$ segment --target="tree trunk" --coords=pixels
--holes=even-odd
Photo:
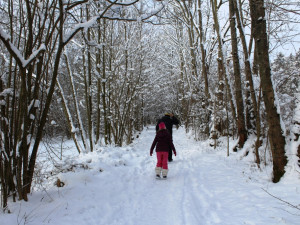
[[[101,101],[101,79],[100,75],[101,73],[100,68],[100,64],[101,60],[100,59],[101,55],[101,51],[102,50],[98,49],[98,53],[96,55],[96,69],[99,76],[97,80],[97,114],[96,131],[96,143],[98,143],[100,139],[100,135],[101,121],[101,107],[100,109]],[[100,28],[99,26],[98,38],[99,38],[98,42],[100,43]]]
[[[216,0],[211,0],[211,5],[213,13],[214,27],[216,32],[218,43],[218,72],[219,76],[218,89],[216,95],[217,96],[215,108],[216,111],[215,116],[216,114],[215,119],[216,121],[214,122],[215,126],[214,129],[218,131],[221,134],[223,134],[223,129],[225,129],[223,121],[223,117],[221,114],[222,109],[223,111],[224,105],[224,87],[226,84],[227,93],[228,94],[230,103],[234,119],[235,117],[236,119],[235,112],[235,108],[233,103],[230,85],[228,81],[226,73],[227,73],[226,65],[225,61],[225,57],[223,49],[223,39],[221,35],[221,33],[218,16],[218,9]]]
[[[218,105],[220,105],[220,109],[223,104],[223,98],[224,92],[223,94],[224,88],[224,82],[226,70],[225,65],[225,61],[222,46],[223,48],[223,40],[221,36],[219,23],[218,16],[218,11],[215,0],[211,0],[211,5],[213,14],[214,26],[218,41],[218,70],[219,76],[218,101]]]
[[[252,24],[254,30],[253,35],[254,33],[255,42],[257,50],[260,76],[263,95],[266,111],[266,115],[269,128],[270,147],[272,152],[273,164],[273,183],[279,182],[281,177],[284,175],[285,171],[284,167],[287,163],[287,159],[285,155],[285,138],[283,135],[283,131],[281,127],[280,120],[280,116],[277,112],[277,107],[275,101],[274,92],[271,77],[271,71],[270,67],[269,56],[268,37],[266,31],[266,24],[265,15],[264,0],[250,0],[250,5]]]
[[[209,88],[208,81],[208,66],[206,62],[206,52],[204,46],[204,42],[205,40],[203,31],[202,14],[201,4],[201,0],[198,0],[198,11],[199,21],[200,39],[200,47],[201,53],[202,71],[202,76],[204,80],[205,88],[205,95],[208,101],[210,98]]]
[[[214,26],[217,37],[218,43],[218,72],[219,78],[218,87],[216,95],[217,95],[217,99],[215,98],[216,103],[214,109],[215,110],[214,117],[215,122],[213,123],[215,124],[213,129],[219,131],[217,132],[222,133],[223,128],[222,117],[223,116],[219,115],[221,108],[223,108],[224,104],[224,82],[226,70],[225,67],[225,62],[222,48],[223,44],[223,42],[220,31],[218,16],[218,11],[215,0],[211,0],[211,5],[213,14]]]
[[[292,120],[293,127],[291,131],[292,133],[292,141],[291,139],[292,144],[291,146],[295,147],[292,150],[292,154],[296,154],[298,158],[298,166],[300,169],[300,91],[297,91],[299,92],[295,94],[295,104],[296,106],[294,110],[293,121]],[[298,87],[300,87],[300,80],[298,80]]]
[[[63,110],[65,114],[65,116],[67,120],[67,125],[71,134],[73,140],[77,149],[78,153],[82,153],[81,152],[80,148],[81,149],[77,140],[76,133],[74,130],[71,130],[74,128],[74,124],[72,118],[72,114],[71,116],[70,111],[67,105],[67,100],[65,98],[63,90],[58,80],[57,81],[57,85],[59,89],[59,94],[62,100],[62,104]]]
[[[247,84],[246,85],[246,99],[247,97],[246,106],[248,111],[247,116],[247,128],[250,133],[252,129],[256,129],[257,140],[255,146],[256,163],[257,163],[259,168],[260,162],[260,160],[258,148],[261,146],[260,135],[261,124],[260,117],[259,104],[257,102],[252,76],[252,72],[250,63],[249,52],[247,45],[244,31],[243,20],[243,15],[242,11],[241,0],[234,0],[234,3],[236,15],[240,37],[243,49],[244,56],[245,72]],[[253,124],[252,120],[255,120],[255,124]],[[250,95],[251,99],[249,99],[248,95]]]
[[[246,41],[244,30],[243,21],[243,17],[240,4],[238,8],[237,0],[234,0],[234,5],[237,21],[237,26],[239,30],[241,42],[242,44],[244,56],[245,69],[245,73],[247,82],[246,87],[247,90],[250,95],[252,101],[248,107],[249,109],[250,107],[250,113],[249,111],[250,115],[252,111],[251,109],[253,108],[253,117],[255,118],[249,118],[251,121],[249,121],[248,129],[252,129],[256,127],[252,125],[252,119],[256,120],[256,126],[258,122],[259,124],[260,122],[260,118],[257,111],[257,102],[254,87],[252,76],[251,65],[250,66],[249,52]],[[240,2],[240,0],[239,0],[239,4]]]
[[[84,128],[84,126],[82,122],[82,117],[80,113],[79,105],[78,104],[78,100],[76,92],[75,84],[74,83],[74,79],[71,67],[69,61],[68,53],[67,52],[63,55],[65,55],[65,59],[67,67],[69,81],[70,83],[72,96],[75,108],[75,116],[78,122],[80,135],[81,135],[82,142],[84,146],[85,151],[87,150],[86,137],[86,132]],[[72,133],[71,129],[70,132]]]
[[[87,44],[87,77],[87,92],[86,101],[87,117],[88,129],[89,143],[90,147],[90,151],[93,152],[94,143],[93,138],[94,136],[93,131],[92,116],[93,112],[92,95],[92,75],[91,52],[91,48],[89,43],[88,42]],[[90,42],[91,37],[90,30],[91,29],[87,29],[87,41]],[[86,15],[88,21],[89,19],[89,6],[87,3],[86,8]]]
[[[241,148],[243,147],[245,142],[247,139],[247,131],[245,125],[244,107],[242,90],[241,77],[239,58],[238,51],[237,39],[236,28],[234,4],[233,0],[229,0],[230,23],[231,33],[232,56],[233,60],[234,67],[235,87],[235,92],[237,111],[237,124],[239,140],[238,146]]]
[[[103,112],[104,126],[104,136],[105,144],[108,144],[108,136],[109,136],[107,112],[106,92],[106,64],[105,49],[105,45],[103,44],[102,49],[102,83],[102,93],[101,91],[102,97]],[[103,24],[103,34],[102,39],[103,37],[103,43],[105,43],[106,43],[106,24],[104,19]]]

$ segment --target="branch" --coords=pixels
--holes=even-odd
[[[22,58],[21,54],[17,48],[11,44],[10,40],[10,36],[4,32],[2,28],[0,28],[0,38],[10,53],[15,59],[17,63],[20,67],[23,67],[22,62],[23,56]]]
[[[164,5],[160,7],[162,8],[160,8],[155,12],[148,13],[148,15],[144,16],[142,19],[142,21],[144,21],[156,15],[163,10],[165,6]]]
[[[46,46],[43,44],[35,51],[27,58],[29,59],[24,59],[24,58],[18,48],[11,43],[10,40],[11,39],[9,35],[1,28],[0,29],[0,38],[10,53],[16,61],[18,65],[22,68],[25,68],[33,62],[39,55],[45,51],[46,51]]]
[[[39,54],[45,51],[46,51],[46,47],[43,43],[39,48],[40,49],[38,49],[31,54],[27,60],[25,60],[24,64],[24,68],[25,68],[33,61],[39,56]]]
[[[96,16],[91,19],[88,21],[84,23],[80,23],[76,25],[72,32],[71,31],[69,35],[67,35],[67,38],[63,38],[63,42],[65,46],[78,32],[84,28],[88,28],[92,26],[95,22],[101,18],[104,18],[104,14],[116,3],[112,3],[111,5],[107,6],[108,7],[104,10],[102,12],[99,16]]]
[[[262,190],[266,192],[266,193],[280,201],[281,201],[289,206],[298,210],[300,210],[300,208],[299,207],[292,204],[277,197],[269,193],[269,192],[262,188]]]
[[[143,15],[139,18],[131,18],[117,17],[105,16],[101,17],[109,20],[128,21],[131,22],[137,21],[141,21],[146,22],[148,21],[145,21],[152,17],[155,16],[164,9],[164,6],[162,6],[162,7],[153,12],[148,13]]]
[[[138,0],[136,0],[132,2],[128,3],[117,3],[118,0],[114,1],[114,2],[110,0],[105,0],[108,2],[112,4],[124,6],[128,6],[133,5],[138,2],[140,1]]]
[[[115,0],[114,2],[109,0],[105,0],[111,3],[106,9],[101,12],[101,14],[92,18],[88,21],[83,23],[78,23],[69,34],[64,37],[63,41],[64,45],[65,45],[82,29],[91,27],[96,21],[102,18],[111,20],[130,21],[137,21],[139,20],[135,18],[129,19],[131,18],[114,17],[104,16],[107,11],[114,5],[116,5],[120,3],[115,3],[119,0]],[[141,17],[140,21],[144,21],[156,15],[163,10],[164,6],[163,6],[154,12],[148,13],[145,15]],[[140,0],[136,0],[130,3],[127,4],[134,4]],[[82,2],[78,2],[78,5],[84,2],[86,1],[80,1]]]
[[[88,2],[88,0],[81,0],[83,1],[78,1],[74,3],[73,3],[69,6],[64,9],[67,11],[77,6],[78,5]]]
[[[128,6],[133,5],[138,2],[141,0],[134,0],[133,2],[125,3],[117,3],[118,0],[113,1],[109,0],[104,0],[110,3],[111,4],[124,6]],[[86,3],[90,0],[80,0],[82,1],[78,1],[73,3],[64,9],[66,9],[66,11],[67,11],[75,7],[84,3]]]
[[[287,12],[297,14],[295,15],[300,15],[299,10],[295,9],[291,9],[283,8],[285,7],[278,5],[280,4],[275,4],[273,1],[271,4],[280,9]],[[296,5],[294,6],[299,6],[299,3],[286,3],[283,5],[287,5],[291,6]]]
[[[96,16],[92,18],[88,21],[83,23],[79,23],[76,25],[75,26],[71,32],[63,38],[63,43],[65,44],[69,42],[76,34],[79,31],[84,28],[87,28],[92,26],[99,18],[99,16]]]

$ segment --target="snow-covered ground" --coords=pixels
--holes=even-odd
[[[62,167],[73,171],[61,173],[56,176],[65,183],[64,187],[58,188],[53,185],[53,179],[46,183],[31,195],[28,202],[9,203],[10,214],[0,214],[0,225],[21,224],[39,225],[44,224],[67,225],[81,224],[106,225],[207,225],[211,224],[234,225],[247,224],[251,225],[300,224],[300,211],[288,204],[300,207],[300,183],[299,174],[290,172],[277,184],[271,183],[270,170],[263,169],[270,172],[261,172],[247,159],[241,159],[242,153],[230,153],[230,157],[226,157],[226,145],[215,149],[209,147],[208,142],[196,142],[187,136],[183,128],[174,131],[173,138],[178,155],[174,158],[174,162],[169,163],[169,172],[167,180],[156,180],[154,172],[156,156],[149,157],[149,150],[155,135],[154,127],[148,127],[132,145],[123,148],[109,147],[102,148],[95,152],[74,157],[64,161]],[[71,168],[69,164],[78,165]],[[72,151],[76,155],[75,147]]]

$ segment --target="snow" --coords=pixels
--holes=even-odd
[[[46,50],[46,48],[45,44],[41,44],[41,46],[36,50],[26,59],[22,56],[22,54],[19,49],[10,42],[11,37],[0,27],[0,37],[1,37],[6,41],[7,41],[10,47],[10,48],[14,53],[17,58],[21,61],[23,68],[26,68],[32,61],[33,60],[37,57],[39,53]]]
[[[89,21],[81,23],[76,24],[72,30],[67,34],[64,36],[63,41],[65,43],[67,43],[75,33],[77,33],[81,28],[86,29],[87,29],[96,23],[96,22],[99,18],[99,16],[96,16],[92,17]]]
[[[0,96],[6,97],[8,95],[12,95],[13,93],[13,89],[11,88],[8,88],[4,89],[1,93],[0,91]]]
[[[10,36],[0,27],[0,36],[3,37],[4,40],[9,41],[10,40]]]
[[[63,172],[43,183],[41,188],[34,191],[27,202],[8,203],[11,214],[0,214],[1,224],[28,224],[32,225],[51,224],[63,224],[132,225],[154,225],[158,224],[175,225],[197,225],[220,224],[224,225],[257,224],[286,224],[290,225],[299,224],[299,202],[300,182],[299,175],[287,173],[280,183],[275,184],[271,182],[270,172],[260,172],[253,163],[253,156],[243,157],[243,150],[236,153],[231,152],[229,157],[226,157],[226,139],[220,141],[220,146],[215,149],[209,146],[209,142],[196,142],[186,134],[184,128],[175,129],[173,135],[174,143],[178,154],[169,165],[168,180],[155,180],[154,168],[156,161],[156,156],[149,157],[149,150],[155,135],[155,130],[153,125],[142,132],[139,138],[135,140],[133,144],[125,147],[98,147],[97,151],[86,154],[76,155],[76,148],[69,142],[65,142],[69,149],[64,152],[63,160],[56,166]],[[53,186],[57,176],[65,185],[60,188]],[[298,207],[296,209],[269,195],[271,194]],[[245,148],[251,148],[251,142],[245,144]],[[231,141],[232,146],[237,140]],[[43,158],[43,153],[39,158]]]
[[[297,139],[297,134],[299,134],[300,132],[300,123],[299,125],[300,117],[300,90],[298,89],[296,94],[295,95],[295,107],[296,105],[294,112],[293,119],[292,123],[293,125],[291,129],[291,135],[290,140],[287,147],[288,151],[287,154],[291,155],[290,156],[288,161],[288,165],[289,165],[292,171],[297,171],[298,168],[299,170],[299,161],[298,163],[299,158],[297,156],[297,152],[300,145],[300,140],[299,136]],[[300,82],[298,79],[298,86],[300,89]]]
[[[40,49],[38,49],[31,54],[27,60],[23,61],[23,66],[24,68],[27,67],[27,66],[32,60],[36,58],[41,51],[46,51],[46,47],[43,43],[39,48]]]
[[[30,134],[28,135],[27,136],[27,145],[29,145],[30,144],[32,135]]]

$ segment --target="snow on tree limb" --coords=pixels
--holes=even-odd
[[[74,29],[69,33],[71,34],[66,35],[66,37],[62,39],[65,46],[80,30],[84,28],[86,29],[92,26],[98,19],[103,18],[104,14],[116,3],[113,2],[104,10],[100,13],[100,15],[93,17],[88,21],[83,23],[78,23],[80,24],[75,25]],[[114,1],[116,2],[118,0]],[[86,1],[81,2],[82,3]]]
[[[156,15],[163,10],[165,6],[162,5],[159,9],[156,9],[148,13],[143,14],[141,17],[137,18],[131,18],[117,17],[107,16],[103,16],[103,18],[111,20],[128,21],[132,22],[135,21],[142,21],[144,22],[150,18]]]
[[[46,51],[46,46],[43,44],[35,51],[26,59],[22,56],[22,54],[19,49],[10,42],[10,37],[1,27],[0,30],[0,38],[3,42],[7,48],[8,50],[15,59],[20,67],[25,68],[33,61],[37,58],[39,54],[45,51]]]
[[[108,2],[112,4],[126,6],[134,5],[136,3],[140,1],[141,0],[135,0],[131,2],[127,3],[123,2],[122,3],[118,3],[117,0],[116,1],[106,0]]]
[[[111,20],[133,21],[144,21],[156,15],[163,10],[164,6],[163,5],[159,8],[151,11],[152,12],[146,13],[139,18],[131,18],[117,17],[105,16],[105,15],[110,8],[114,5],[123,5],[127,6],[128,5],[132,5],[138,2],[139,0],[134,1],[130,3],[117,3],[117,0],[113,1],[107,0],[111,4],[97,16],[92,17],[89,21],[83,23],[79,23],[74,27],[70,33],[64,36],[63,41],[64,45],[66,45],[78,32],[79,31],[83,29],[87,29],[95,24],[97,20],[103,18]]]
[[[99,16],[96,16],[92,18],[88,21],[83,23],[79,23],[76,25],[75,26],[72,31],[68,34],[64,36],[63,41],[65,44],[69,42],[72,38],[73,37],[74,37],[77,32],[82,29],[86,29],[92,26],[99,18]]]
[[[0,28],[0,34],[1,40],[3,37],[3,40],[8,41],[9,41],[10,37],[7,33],[4,32],[2,28]]]
[[[46,51],[46,47],[43,43],[37,50],[33,52],[27,60],[25,60],[24,67],[25,69],[33,60],[34,62],[35,58],[37,58],[40,53]]]

